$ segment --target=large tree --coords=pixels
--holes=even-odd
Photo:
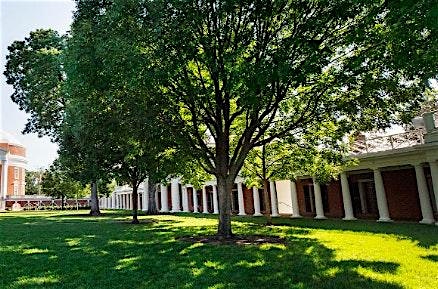
[[[60,36],[57,32],[50,29],[39,29],[34,31],[23,41],[14,41],[8,48],[6,69],[4,73],[8,83],[15,89],[10,99],[18,105],[20,109],[25,111],[30,115],[23,132],[28,133],[36,132],[40,136],[46,135],[59,144],[61,140],[66,138],[61,135],[66,108],[69,102],[68,96],[65,85],[66,78],[65,65],[65,51],[67,40],[67,36]],[[97,187],[95,174],[99,172],[95,167],[76,163],[80,160],[85,160],[76,156],[71,159],[76,162],[75,167],[81,167],[88,170],[88,176],[92,176],[92,182],[91,207],[90,214],[99,215]],[[77,144],[69,149],[75,149]]]
[[[141,182],[148,178],[149,199],[148,214],[157,213],[155,191],[160,183],[170,175],[176,175],[188,159],[181,151],[184,146],[176,147],[175,135],[164,125],[171,116],[163,108],[162,102],[147,96],[154,93],[154,89],[141,70],[143,65],[148,62],[148,54],[139,49],[136,37],[131,36],[141,34],[142,26],[135,23],[137,14],[130,11],[138,12],[139,5],[126,5],[122,15],[116,6],[111,6],[111,1],[77,1],[77,8],[72,26],[71,37],[67,43],[65,69],[67,77],[64,85],[69,96],[69,104],[66,110],[63,128],[66,136],[70,136],[79,145],[78,154],[85,155],[87,160],[122,183],[127,183],[132,187],[133,223],[138,223],[137,213],[138,207],[138,188]],[[68,146],[64,147],[67,155],[71,154]]]
[[[174,115],[179,116],[177,128],[184,131],[186,141],[192,145],[192,155],[198,157],[205,170],[217,178],[220,211],[218,233],[222,237],[232,237],[231,223],[230,194],[233,183],[250,151],[256,147],[265,145],[278,138],[287,137],[298,141],[306,135],[308,128],[319,122],[328,121],[349,126],[351,131],[386,127],[417,106],[426,79],[436,76],[437,30],[434,13],[436,6],[432,1],[340,1],[324,0],[304,1],[294,0],[272,1],[219,1],[215,0],[187,1],[144,1],[139,18],[150,24],[151,29],[145,29],[143,49],[156,51],[156,77],[163,96],[168,99]]]

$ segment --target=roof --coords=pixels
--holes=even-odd
[[[2,130],[0,130],[0,143],[7,143],[13,145],[24,147],[24,145],[14,136],[12,134]]]

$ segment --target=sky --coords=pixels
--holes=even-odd
[[[6,80],[3,74],[5,68],[7,48],[14,40],[22,40],[29,35],[30,31],[40,28],[51,28],[63,34],[68,31],[72,20],[72,12],[75,6],[74,1],[70,0],[0,0],[0,7],[1,69],[0,84],[1,82],[0,109],[0,129],[8,132],[15,136],[27,149],[28,165],[28,169],[31,170],[48,167],[57,156],[57,145],[51,143],[47,137],[40,138],[35,134],[30,134],[22,135],[21,132],[24,128],[28,116],[24,112],[19,110],[17,105],[11,101],[10,96],[13,92],[12,87],[6,84]]]

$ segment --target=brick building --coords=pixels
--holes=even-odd
[[[14,137],[8,133],[0,130],[0,203],[0,211],[5,209],[6,200],[14,196],[25,196],[25,170],[27,163],[25,147]]]

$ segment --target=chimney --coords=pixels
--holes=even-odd
[[[428,112],[423,114],[423,117],[426,130],[425,139],[425,143],[429,143],[438,142],[438,129],[436,126],[436,122],[435,120],[436,116],[435,112]]]

